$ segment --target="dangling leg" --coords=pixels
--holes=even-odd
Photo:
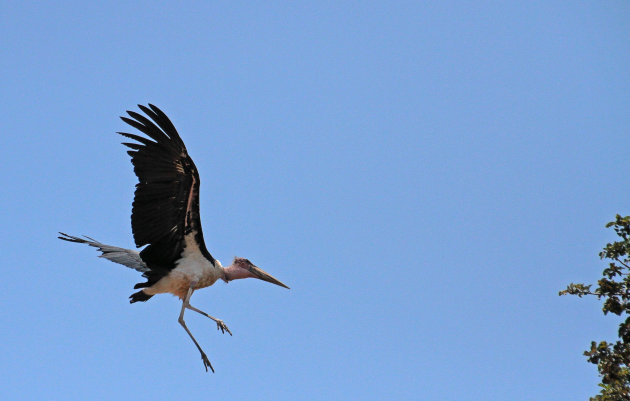
[[[232,335],[231,331],[229,329],[222,320],[215,318],[212,316],[194,307],[188,303],[185,307],[203,315],[211,319],[217,323],[217,330],[219,330],[220,329],[224,334],[226,331],[231,335]]]
[[[189,300],[192,295],[193,291],[193,286],[192,284],[188,291],[186,297],[184,298],[181,310],[178,321],[186,331],[190,337],[201,354],[201,355],[205,370],[208,371],[208,366],[214,374],[214,370],[208,358],[190,331],[187,327],[183,318],[185,310],[189,305]]]

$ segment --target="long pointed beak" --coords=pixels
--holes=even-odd
[[[263,270],[259,268],[256,266],[250,266],[249,270],[255,277],[256,278],[272,283],[285,288],[290,289],[289,287],[272,276]]]

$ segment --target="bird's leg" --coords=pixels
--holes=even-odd
[[[214,370],[208,358],[186,325],[183,317],[185,310],[189,306],[189,300],[192,295],[193,291],[193,285],[189,289],[185,298],[184,298],[181,310],[178,321],[186,331],[190,337],[201,354],[201,355],[205,370],[208,371],[208,366],[214,374]]]
[[[227,331],[231,336],[232,334],[231,332],[225,323],[221,320],[214,317],[210,315],[205,312],[198,309],[187,303],[186,308],[187,308],[205,316],[211,319],[215,322],[217,323],[217,330],[220,330],[219,329],[224,333]]]

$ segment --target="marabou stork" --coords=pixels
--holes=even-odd
[[[133,235],[137,248],[148,245],[139,252],[103,244],[89,237],[81,238],[61,233],[59,239],[88,245],[97,248],[101,252],[99,256],[141,272],[146,281],[133,286],[140,290],[130,296],[130,303],[149,300],[154,294],[171,293],[183,300],[178,321],[186,331],[199,351],[206,371],[213,368],[208,358],[186,325],[184,315],[186,308],[195,311],[213,320],[222,332],[232,334],[224,322],[190,305],[189,301],[195,290],[210,286],[220,279],[226,282],[237,279],[257,278],[286,288],[290,288],[243,257],[236,257],[231,265],[225,267],[209,253],[204,242],[199,211],[199,199],[200,179],[195,165],[170,119],[156,106],[149,104],[149,107],[137,105],[147,117],[132,111],[127,111],[129,117],[120,117],[123,121],[143,133],[148,137],[122,132],[118,133],[138,143],[122,143],[131,149],[128,153],[139,181],[136,186],[131,218]]]

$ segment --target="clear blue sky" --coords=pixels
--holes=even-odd
[[[3,278],[0,282],[0,400],[168,399],[313,400],[584,400],[597,391],[597,372],[581,354],[592,340],[615,338],[616,319],[602,317],[598,302],[557,296],[568,282],[595,281],[603,267],[596,254],[614,235],[603,227],[616,213],[630,214],[628,143],[630,136],[630,4],[625,1],[544,1],[518,2],[169,2],[3,2],[0,13],[2,90],[0,204]],[[117,116],[147,101],[158,105],[174,120],[202,177],[201,212],[208,249],[224,263],[243,255],[291,286],[290,291],[255,280],[221,283],[195,293],[192,304],[226,321],[235,336],[220,335],[212,321],[189,313],[186,320],[214,363],[216,374],[205,374],[198,353],[176,321],[181,302],[170,295],[157,296],[145,304],[128,304],[138,273],[97,258],[95,250],[56,240],[56,231],[89,235],[112,245],[133,247],[129,216],[136,178],[117,131],[127,128]]]

